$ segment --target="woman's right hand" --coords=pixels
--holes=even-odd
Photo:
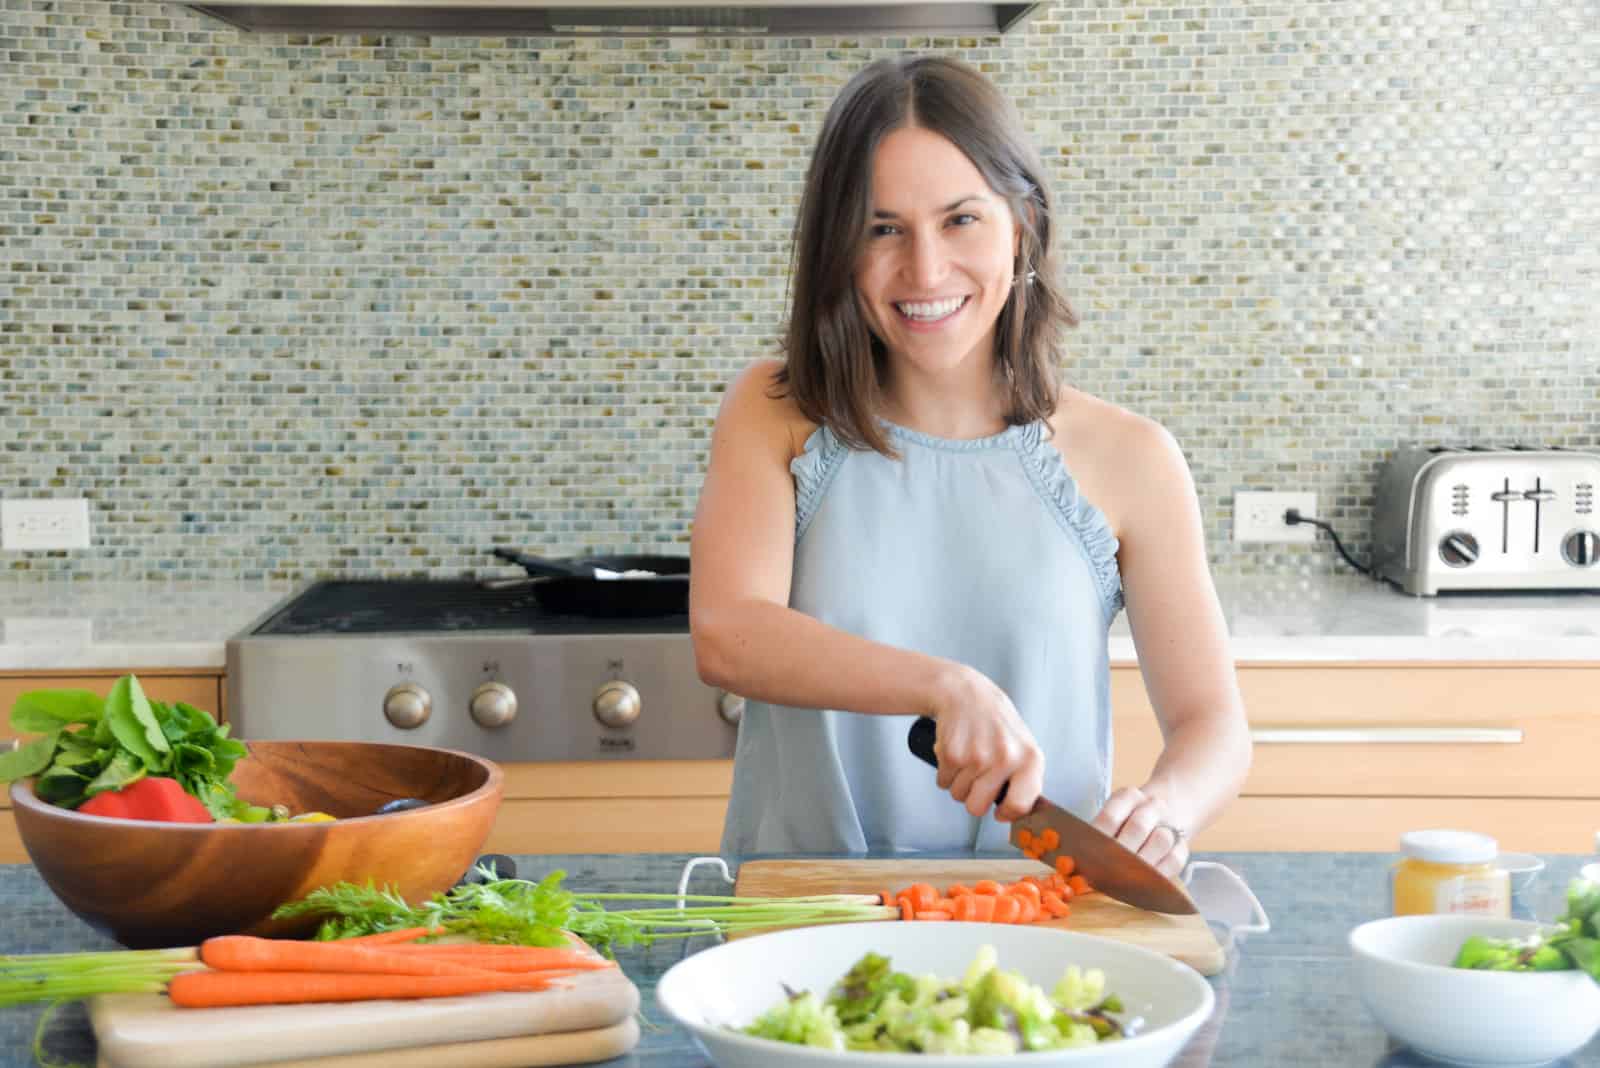
[[[1009,782],[1007,795],[995,815],[1001,822],[1009,822],[1030,812],[1042,789],[1044,757],[1035,739],[1006,693],[984,674],[969,667],[959,666],[939,679],[929,713],[937,722],[935,751],[938,761],[937,783],[974,816],[981,816],[993,806],[996,795]]]

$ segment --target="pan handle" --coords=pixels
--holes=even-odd
[[[536,556],[503,546],[491,549],[493,555],[522,567],[531,577],[594,577],[592,569]]]
[[[936,732],[936,723],[931,717],[919,716],[912,725],[908,734],[908,745],[912,753],[931,766],[937,768],[938,764],[935,752]],[[996,806],[1003,802],[1009,789],[1009,782],[1003,784],[994,801]]]

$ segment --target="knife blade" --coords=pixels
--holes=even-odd
[[[1020,848],[1019,833],[1026,830],[1035,838],[1046,829],[1053,829],[1060,838],[1057,847],[1040,855],[1040,861],[1053,867],[1057,855],[1072,856],[1077,869],[1096,890],[1132,906],[1155,912],[1179,915],[1196,914],[1199,910],[1184,889],[1134,852],[1080,818],[1041,796],[1029,812],[1011,824],[1009,841]],[[908,745],[913,754],[937,769],[935,720],[919,716],[908,733]],[[1003,800],[1010,783],[1006,783],[996,797],[996,806]]]

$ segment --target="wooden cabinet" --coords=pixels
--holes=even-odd
[[[1241,797],[1195,841],[1197,849],[1394,851],[1402,831],[1431,826],[1469,828],[1494,835],[1508,851],[1587,852],[1600,825],[1600,776],[1594,775],[1592,754],[1600,750],[1600,667],[1428,664],[1244,665],[1238,673],[1255,743],[1253,764]],[[1142,782],[1160,752],[1161,735],[1136,668],[1114,668],[1112,684],[1116,746],[1115,784]]]
[[[730,760],[688,761],[589,762],[554,764],[507,764],[505,799],[485,849],[492,852],[543,854],[582,853],[717,852],[733,775]]]
[[[9,724],[10,710],[19,694],[38,689],[86,689],[105,695],[120,676],[131,673],[136,675],[148,696],[167,702],[184,701],[224,719],[222,674],[200,672],[190,669],[124,669],[101,671],[76,671],[59,673],[29,672],[0,672],[0,746],[9,746],[13,739]],[[27,861],[10,810],[9,789],[0,789],[0,863],[22,863]]]
[[[1461,827],[1491,833],[1510,851],[1587,852],[1600,825],[1600,776],[1592,772],[1593,754],[1600,752],[1600,665],[1334,664],[1249,664],[1238,669],[1255,742],[1253,765],[1242,795],[1195,843],[1199,850],[1288,850],[1394,851],[1402,831],[1429,826]],[[731,760],[508,764],[505,802],[484,849],[507,854],[717,852],[732,778]],[[1112,668],[1116,756],[1115,785],[1142,783],[1160,753],[1161,735],[1135,666]],[[221,674],[153,669],[136,672],[149,693],[163,701],[183,700],[223,716]],[[0,674],[0,714],[27,689],[78,687],[105,693],[122,671],[58,674]],[[0,811],[0,864],[25,861],[9,811]]]

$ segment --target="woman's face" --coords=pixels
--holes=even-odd
[[[1020,233],[1006,201],[995,193],[965,154],[942,135],[909,125],[892,132],[878,145],[872,167],[868,233],[853,275],[857,294],[872,332],[884,343],[892,359],[906,362],[926,372],[946,371],[974,357],[988,362],[993,356],[995,322],[1010,293]]]

